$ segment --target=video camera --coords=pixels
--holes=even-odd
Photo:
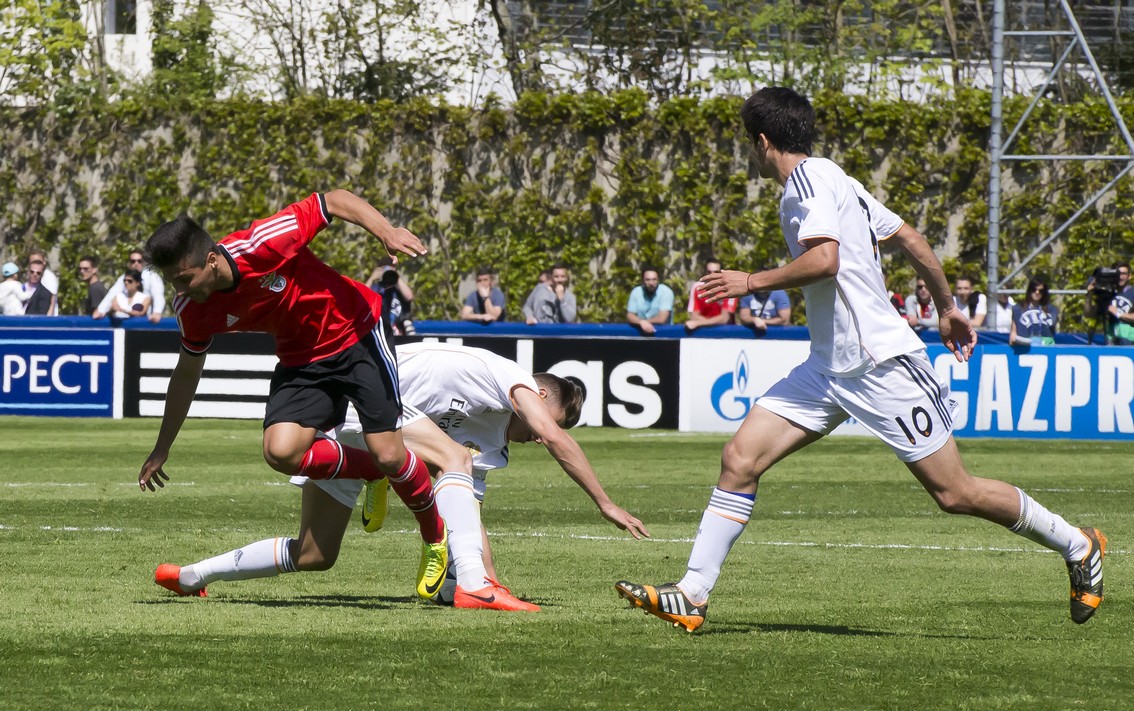
[[[1116,293],[1119,287],[1119,269],[1110,267],[1099,267],[1094,270],[1091,277],[1094,282],[1096,290],[1107,291],[1112,295]]]

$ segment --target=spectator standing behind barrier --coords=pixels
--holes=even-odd
[[[790,324],[791,316],[791,303],[787,292],[783,290],[775,290],[763,292],[755,292],[741,299],[738,314],[738,320],[740,324],[753,327],[757,332],[766,332],[768,326],[781,326]],[[769,265],[765,270],[776,268]]]
[[[1090,318],[1097,318],[1103,309],[1101,301],[1105,302],[1106,333],[1108,342],[1113,345],[1134,345],[1134,288],[1131,284],[1131,269],[1129,263],[1123,262],[1114,265],[1113,269],[1117,272],[1117,281],[1114,289],[1104,289],[1098,285],[1093,275],[1087,286],[1087,293],[1084,309],[1084,315]],[[1113,294],[1107,303],[1105,297],[1112,294]]]
[[[392,257],[386,256],[379,261],[367,282],[372,291],[382,295],[382,307],[384,316],[390,322],[394,335],[412,335],[416,333],[416,329],[411,319],[414,291],[395,269]]]
[[[672,323],[672,319],[675,296],[671,288],[661,282],[660,271],[653,267],[644,267],[641,272],[642,283],[632,289],[628,298],[626,319],[628,323],[639,328],[644,335],[655,335],[657,325]]]
[[[25,290],[23,285],[19,280],[19,266],[12,262],[8,262],[3,265],[2,270],[3,281],[0,281],[0,313],[5,316],[24,315],[25,305],[33,293]]]
[[[938,316],[936,307],[923,279],[917,278],[915,286],[915,293],[906,298],[906,318],[912,328],[916,331],[937,329],[938,323]]]
[[[1013,316],[1013,309],[1015,302],[1008,294],[1002,293],[997,293],[997,300],[994,310],[994,315],[995,321],[993,326],[996,332],[1003,333],[1010,333]]]
[[[490,268],[486,266],[478,269],[476,277],[476,288],[465,299],[460,316],[461,320],[487,323],[505,321],[505,297],[502,291],[496,284],[496,273]]]
[[[1027,293],[1021,303],[1013,307],[1013,313],[1009,341],[1011,345],[1029,344],[1034,345],[1053,345],[1058,317],[1058,309],[1050,303],[1049,289],[1044,280],[1035,277],[1028,283]]]
[[[145,264],[141,250],[133,250],[129,256],[127,268],[141,271],[141,289],[151,300],[151,306],[148,319],[153,323],[157,323],[161,320],[166,304],[164,283],[160,275],[155,271],[144,268]],[[125,294],[124,276],[120,276],[104,297],[93,314],[92,318],[103,318],[111,312],[116,297]]]
[[[969,320],[973,328],[982,328],[987,315],[987,298],[983,293],[973,292],[973,283],[971,279],[966,277],[958,277],[955,282],[954,294],[953,298],[956,306]]]
[[[116,295],[113,302],[114,316],[118,318],[124,318],[144,317],[148,316],[152,305],[152,298],[141,290],[142,280],[142,274],[140,270],[129,268],[123,276],[123,282],[125,293]]]
[[[95,256],[84,256],[79,263],[78,269],[80,282],[87,286],[86,294],[80,303],[79,315],[93,315],[101,302],[108,292],[106,285],[100,280],[99,269],[99,259]]]
[[[46,253],[41,249],[36,248],[31,250],[28,254],[29,267],[33,265],[39,265],[42,269],[43,273],[39,283],[56,296],[51,310],[47,315],[58,315],[58,304],[59,282],[58,276],[50,269],[48,262]]]
[[[737,309],[738,299],[734,298],[728,298],[718,302],[711,302],[702,297],[700,292],[703,286],[702,281],[697,281],[691,286],[688,307],[689,317],[685,325],[687,330],[692,331],[702,327],[731,324]],[[711,274],[720,272],[722,268],[721,262],[713,256],[706,261],[706,273]]]
[[[570,287],[570,274],[568,268],[560,262],[552,267],[550,282],[537,284],[525,302],[523,311],[527,325],[539,323],[577,323],[577,306],[575,294]]]
[[[30,263],[27,272],[28,281],[24,285],[25,291],[31,293],[26,303],[24,313],[28,315],[50,315],[55,313],[56,301],[56,296],[43,284],[42,280],[46,267],[42,260]]]

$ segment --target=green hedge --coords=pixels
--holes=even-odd
[[[314,191],[345,187],[367,198],[391,219],[423,236],[433,253],[402,267],[417,293],[416,311],[421,318],[454,318],[461,304],[460,282],[482,263],[497,266],[514,315],[541,269],[560,259],[572,267],[583,320],[622,320],[626,298],[644,264],[659,265],[679,295],[712,253],[729,267],[750,268],[787,258],[777,220],[779,186],[752,175],[738,113],[742,98],[676,99],[654,106],[640,90],[608,94],[525,94],[510,108],[491,102],[477,110],[420,100],[375,104],[307,99],[284,103],[229,101],[180,106],[146,98],[119,102],[82,117],[11,108],[0,113],[0,189],[9,198],[0,209],[0,230],[8,256],[21,257],[32,244],[57,249],[64,309],[74,311],[80,294],[73,269],[82,253],[99,254],[108,278],[159,223],[186,211],[219,237]],[[967,271],[983,283],[987,225],[988,94],[968,91],[952,101],[927,104],[870,101],[841,94],[815,96],[822,132],[816,152],[839,162],[947,253],[950,276]],[[1011,264],[1075,210],[1083,193],[1095,190],[1113,175],[1113,165],[1019,164],[1007,177],[1001,264]],[[1129,178],[1069,233],[1062,256],[1044,255],[1037,266],[1058,286],[1080,286],[1095,265],[1134,253],[1133,195]],[[1119,152],[1104,103],[1040,106],[1019,146],[1020,151]],[[361,230],[339,226],[322,234],[313,247],[329,264],[359,279],[368,275],[381,253]],[[899,282],[913,272],[899,260],[889,272]],[[1007,113],[1018,116],[1024,105],[1013,103]]]

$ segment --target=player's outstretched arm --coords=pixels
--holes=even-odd
[[[141,468],[138,481],[141,490],[155,491],[155,487],[162,488],[169,477],[163,470],[163,466],[168,457],[170,449],[184,422],[193,399],[203,371],[206,355],[193,356],[182,350],[170,379],[163,418],[156,443],[153,450]]]
[[[379,211],[363,199],[344,189],[337,189],[327,193],[324,197],[328,212],[333,216],[360,226],[381,240],[390,257],[397,263],[397,252],[412,256],[425,255],[428,251],[419,238],[407,229],[393,226]]]
[[[890,238],[902,249],[920,277],[924,280],[937,308],[940,334],[944,344],[961,363],[970,357],[977,340],[976,333],[968,319],[956,306],[940,262],[924,236],[908,224],[903,224],[897,233]]]
[[[836,276],[840,263],[837,240],[821,237],[808,240],[805,252],[783,267],[752,273],[728,270],[707,274],[700,278],[700,293],[709,301],[718,302],[727,298],[738,298],[754,292],[777,290],[799,287]]]
[[[544,400],[536,393],[526,388],[517,388],[513,396],[517,414],[565,471],[593,500],[604,517],[619,528],[629,531],[636,539],[650,535],[642,522],[613,502],[602,488],[597,476],[578,443],[556,422]]]

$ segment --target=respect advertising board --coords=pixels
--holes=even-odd
[[[6,328],[0,331],[0,414],[15,415],[49,415],[75,417],[122,417],[121,390],[115,386],[121,379],[123,331],[111,329],[67,330]]]
[[[1134,436],[1134,348],[1059,346],[1016,348],[1003,345],[979,345],[972,359],[961,364],[941,345],[928,345],[927,354],[935,369],[950,386],[955,434],[960,437],[1002,437],[1088,439],[1129,439]],[[777,381],[809,356],[808,342],[719,340],[715,341],[686,340],[681,343],[681,389],[678,427],[683,431],[734,432],[755,402]],[[841,426],[835,433],[864,434],[864,429],[852,420]]]

